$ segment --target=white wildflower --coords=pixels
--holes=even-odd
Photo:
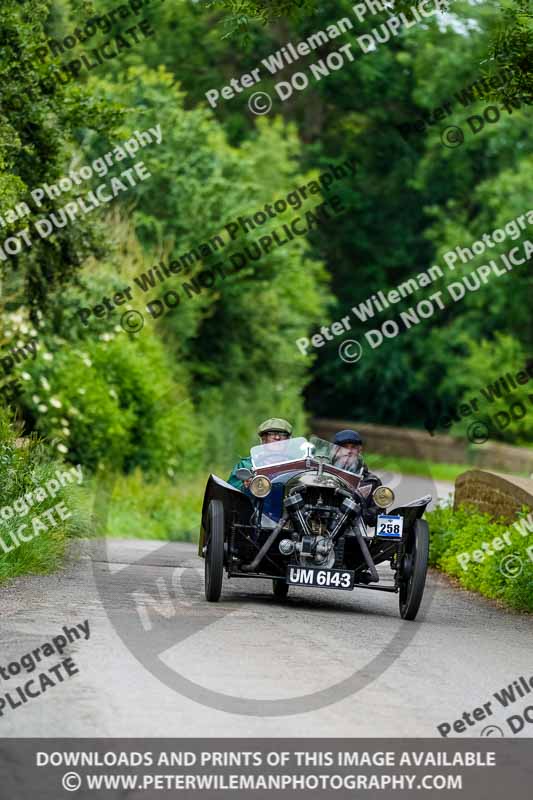
[[[56,398],[51,398],[50,401],[51,405],[55,407],[56,408],[61,408],[62,406],[62,404],[60,400]]]
[[[43,354],[43,359],[47,361],[51,361],[53,360],[53,356],[51,353],[47,352]]]
[[[62,453],[64,454],[68,453],[68,448],[63,444],[61,443],[57,445],[57,450]]]
[[[46,391],[50,391],[51,388],[49,383],[45,376],[41,376],[40,380],[41,384],[45,390]]]
[[[30,374],[24,371],[21,374],[22,379],[28,381],[26,380],[31,380],[31,378]]]
[[[48,409],[48,407],[44,404],[39,404],[38,407],[38,411],[39,411],[44,414],[45,413],[47,413]]]

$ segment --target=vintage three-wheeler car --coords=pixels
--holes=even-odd
[[[272,578],[274,595],[284,599],[290,586],[345,590],[364,588],[398,593],[401,617],[410,621],[416,617],[424,591],[429,549],[429,529],[422,517],[432,497],[428,495],[384,513],[395,500],[393,491],[372,474],[365,475],[361,461],[348,450],[315,437],[299,437],[251,448],[252,469],[240,469],[236,475],[243,483],[242,491],[212,474],[207,484],[202,511],[199,555],[205,559],[205,594],[208,601],[217,602],[221,594],[224,569],[229,578]],[[387,561],[394,579],[385,586],[376,566]]]

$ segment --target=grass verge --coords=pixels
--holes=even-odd
[[[367,463],[371,471],[376,470],[384,470],[398,472],[407,475],[411,475],[430,478],[437,480],[454,482],[457,476],[470,469],[472,469],[472,465],[465,465],[432,462],[424,461],[412,458],[369,454],[367,458]]]
[[[86,487],[73,484],[61,485],[56,473],[70,471],[72,466],[50,459],[50,450],[34,438],[26,439],[23,447],[17,447],[9,426],[0,420],[0,583],[25,574],[40,574],[50,572],[60,567],[66,551],[69,537],[90,535],[90,499]],[[61,515],[57,504],[61,504]],[[29,493],[33,496],[30,502]]]
[[[175,541],[197,541],[199,533],[199,520],[207,477],[203,472],[201,476],[173,479],[161,478],[156,481],[148,481],[139,469],[132,474],[118,476],[114,488],[107,521],[107,536],[121,538],[160,539]]]

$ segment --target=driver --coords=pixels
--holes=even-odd
[[[270,418],[262,423],[259,427],[257,433],[263,445],[269,444],[273,442],[289,439],[292,434],[293,427],[287,420],[280,418]],[[240,490],[247,488],[249,481],[241,481],[236,476],[237,470],[243,468],[252,469],[252,462],[250,456],[241,459],[235,466],[228,480],[231,485]]]

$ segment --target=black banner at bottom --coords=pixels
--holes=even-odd
[[[269,797],[364,798],[413,797],[466,797],[470,800],[498,800],[506,794],[516,800],[530,800],[533,783],[532,740],[468,739],[442,741],[437,739],[61,739],[0,739],[0,756],[3,769],[0,797],[21,800],[62,800],[69,797],[86,798],[141,798],[148,800],[169,796],[188,798],[265,798]]]

